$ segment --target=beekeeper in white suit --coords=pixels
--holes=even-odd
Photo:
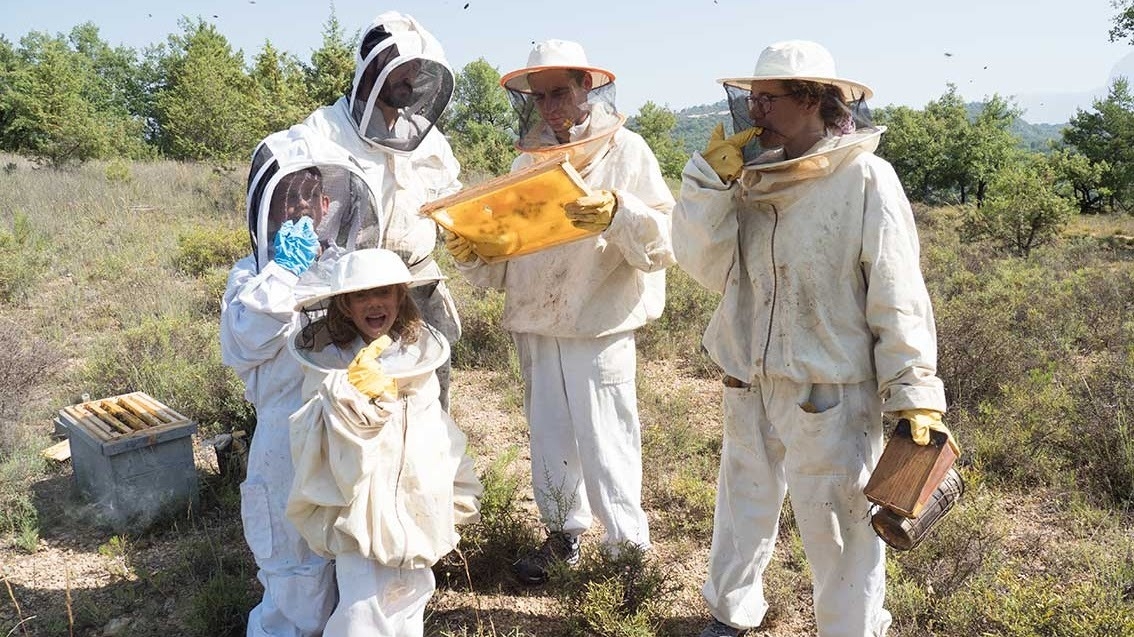
[[[723,295],[704,336],[704,346],[724,372],[724,436],[708,578],[702,590],[713,617],[701,637],[728,637],[760,625],[768,608],[761,581],[774,549],[783,499],[788,491],[811,571],[816,622],[820,637],[881,636],[891,623],[884,607],[885,563],[883,544],[872,530],[863,489],[881,453],[883,411],[910,420],[916,441],[927,445],[931,428],[947,432],[940,419],[946,405],[942,384],[936,375],[936,336],[930,301],[919,267],[919,243],[911,209],[892,166],[873,153],[883,131],[863,120],[869,87],[836,75],[833,57],[816,42],[790,41],[771,45],[761,53],[752,76],[724,79],[736,133],[727,139],[719,128],[702,153],[694,154],[686,166],[674,219],[675,249],[679,264],[704,286]]]
[[[363,176],[344,151],[302,125],[269,136],[256,148],[248,181],[247,214],[253,254],[240,260],[231,270],[222,303],[220,334],[223,360],[244,381],[246,398],[256,407],[257,423],[251,442],[246,478],[241,487],[241,511],[245,537],[256,561],[264,596],[249,615],[247,634],[251,637],[320,635],[336,597],[331,562],[313,553],[284,514],[293,476],[287,419],[301,406],[301,369],[286,350],[287,336],[295,315],[294,291],[301,274],[354,248],[359,233],[381,234],[375,211],[376,203]]]
[[[383,247],[398,254],[414,275],[439,277],[441,271],[431,257],[437,240],[437,227],[432,220],[417,213],[425,202],[459,191],[459,167],[444,136],[434,127],[453,94],[454,77],[438,41],[411,16],[389,11],[378,16],[365,30],[356,52],[356,67],[350,93],[331,105],[312,112],[305,123],[345,148],[361,165],[379,199],[384,237],[362,237],[359,247]],[[452,297],[442,280],[415,288],[412,293],[426,321],[441,332],[452,344],[460,337],[460,323]],[[441,403],[448,410],[449,362],[436,371],[441,384]]]
[[[292,450],[296,474],[286,514],[317,553],[334,559],[339,601],[326,626],[324,637],[421,637],[425,608],[435,586],[431,565],[458,545],[456,525],[476,521],[481,487],[465,450],[466,438],[439,404],[439,386],[434,372],[449,355],[448,341],[422,320],[408,290],[436,279],[412,276],[396,254],[380,249],[362,249],[338,259],[322,291],[297,301],[305,316],[290,340],[290,349],[305,371],[304,394],[309,400],[292,418]]]
[[[614,73],[590,65],[581,46],[573,41],[551,40],[534,45],[525,67],[507,74],[501,80],[519,114],[519,155],[511,167],[514,172],[542,159],[566,153],[593,193],[565,206],[567,215],[576,226],[599,232],[594,236],[491,265],[481,260],[462,236],[448,235],[446,244],[461,271],[473,284],[505,290],[503,327],[513,333],[525,386],[524,406],[530,430],[533,491],[543,521],[550,532],[546,543],[514,564],[518,579],[531,584],[544,582],[553,559],[573,563],[578,557],[578,536],[590,526],[593,512],[606,529],[606,544],[632,543],[649,549],[648,521],[641,504],[641,444],[635,385],[636,359],[634,330],[661,315],[665,298],[665,268],[674,263],[670,235],[670,213],[674,202],[653,154],[641,137],[623,127],[625,119],[614,107]]]

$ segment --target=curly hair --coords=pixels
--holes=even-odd
[[[364,337],[347,314],[347,292],[331,297],[325,316],[304,328],[302,342],[311,350],[319,343],[318,332],[323,331],[332,343],[340,347],[346,347],[358,337]],[[420,336],[423,320],[419,309],[409,293],[409,286],[404,284],[396,284],[401,298],[397,316],[390,330],[390,337],[405,343],[415,343]]]
[[[834,85],[804,80],[786,80],[782,83],[788,92],[804,103],[818,104],[820,116],[827,128],[835,130],[843,134],[854,132],[856,127],[852,113],[844,101],[841,89]]]

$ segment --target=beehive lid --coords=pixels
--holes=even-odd
[[[190,435],[196,431],[196,423],[143,392],[134,392],[113,397],[93,400],[62,408],[59,413],[60,418],[72,432],[85,436],[101,446],[104,455],[108,456]]]
[[[487,181],[450,196],[426,204],[419,211],[443,227],[469,240],[474,251],[487,262],[494,263],[598,234],[598,231],[577,229],[567,218],[561,206],[591,192],[564,155],[533,164],[522,170]]]

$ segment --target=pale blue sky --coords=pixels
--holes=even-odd
[[[615,0],[575,0],[571,2],[472,0],[460,0],[335,1],[336,13],[349,36],[383,10],[397,9],[414,15],[439,38],[455,71],[482,56],[503,73],[523,65],[533,40],[558,38],[578,40],[586,47],[591,63],[616,72],[620,109],[632,114],[648,99],[675,109],[721,100],[723,91],[714,78],[750,74],[760,49],[774,41],[797,38],[817,40],[833,52],[841,74],[872,86],[876,93],[872,105],[902,104],[918,108],[945,92],[947,82],[954,82],[965,99],[973,102],[993,93],[1016,97],[1029,121],[1066,121],[1078,106],[1089,109],[1092,96],[1102,93],[1114,68],[1134,50],[1130,44],[1108,42],[1107,33],[1114,10],[1108,0],[1039,0],[863,1],[661,0],[622,2]],[[3,0],[0,33],[13,41],[29,31],[65,32],[85,20],[96,22],[104,40],[140,49],[176,31],[178,16],[204,17],[250,57],[267,39],[306,60],[321,41],[320,29],[331,11],[328,1],[272,0],[188,0],[166,3],[151,1]],[[1125,64],[1134,72],[1134,57]]]

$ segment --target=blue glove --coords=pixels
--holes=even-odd
[[[297,223],[289,219],[282,224],[274,239],[274,260],[280,266],[298,276],[308,269],[318,255],[319,247],[319,242],[310,217],[304,216]]]

